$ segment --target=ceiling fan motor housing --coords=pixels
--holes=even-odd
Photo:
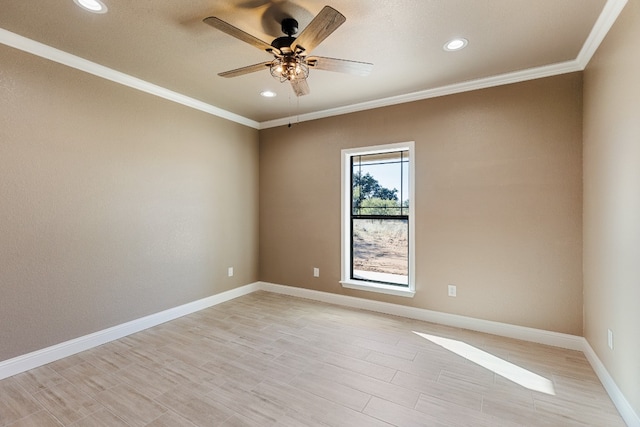
[[[284,53],[290,52],[290,48],[293,43],[296,39],[293,35],[297,33],[298,29],[298,23],[296,19],[290,18],[286,18],[281,21],[282,31],[287,36],[282,36],[275,39],[270,45],[274,47]]]
[[[272,76],[282,82],[289,81],[297,97],[311,93],[306,80],[312,67],[317,69],[361,75],[368,75],[373,65],[368,63],[322,57],[307,57],[308,54],[345,22],[346,18],[340,12],[329,6],[325,6],[310,22],[297,38],[293,36],[298,33],[298,23],[294,18],[288,17],[281,20],[281,28],[284,35],[273,40],[270,44],[214,16],[207,17],[203,20],[206,24],[272,55],[273,60],[219,73],[220,77],[234,77],[263,70],[265,65],[269,70]]]
[[[297,33],[298,31],[298,21],[293,18],[284,18],[281,23],[281,28],[283,33],[289,36],[291,36]]]
[[[290,48],[292,44],[296,39],[295,37],[287,36],[283,36],[275,39],[271,44],[272,47],[279,49],[282,53],[290,52]]]

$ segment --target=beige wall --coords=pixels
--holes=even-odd
[[[258,131],[247,128],[0,45],[0,278],[0,361],[252,282],[257,281]],[[228,266],[235,266],[235,277],[227,277]]]
[[[0,361],[261,279],[271,282],[386,301],[513,324],[581,335],[583,307],[585,336],[636,411],[640,414],[640,311],[637,307],[640,300],[640,191],[640,121],[636,115],[640,108],[640,61],[634,41],[640,39],[640,2],[631,0],[585,72],[583,112],[581,74],[566,75],[261,131],[258,148],[258,132],[0,45]],[[412,300],[340,288],[340,149],[410,140],[416,141],[416,171],[417,295]],[[607,327],[615,332],[615,350],[606,347]],[[458,285],[458,298],[446,297],[446,284]],[[321,278],[312,278],[312,267],[321,268]],[[235,277],[225,275],[228,266],[235,267]],[[582,198],[582,167],[584,171],[584,204]],[[581,142],[584,129],[584,164]],[[584,261],[584,308],[582,280]]]
[[[386,301],[450,313],[573,334],[582,335],[582,75],[577,73],[395,106],[260,131],[260,278],[264,281]],[[416,295],[413,299],[342,289],[340,285],[340,149],[415,140],[416,166]],[[458,297],[447,297],[447,284],[457,284]],[[320,267],[320,278],[312,278],[312,267]]]
[[[637,51],[640,38],[640,1],[630,0],[585,71],[584,97],[584,253],[585,336],[590,344],[636,412],[640,417],[640,81],[640,56]],[[614,349],[610,350],[607,345],[607,329],[614,331]]]

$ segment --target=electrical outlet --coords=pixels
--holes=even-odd
[[[611,329],[608,329],[608,345],[611,350],[613,350],[613,333]]]
[[[320,273],[319,272],[319,268],[313,268],[313,276],[315,277],[319,277]]]
[[[229,267],[228,270],[228,277],[232,277],[234,274],[234,272],[233,267]]]
[[[456,297],[457,295],[457,289],[456,285],[448,285],[448,296],[452,297]]]

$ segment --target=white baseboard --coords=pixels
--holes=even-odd
[[[622,393],[585,338],[578,336],[507,324],[440,312],[388,303],[294,287],[262,282],[258,282],[258,288],[262,290],[339,305],[394,315],[487,333],[512,338],[564,348],[583,352],[624,420],[629,427],[640,427],[640,419]]]
[[[577,336],[490,321],[377,301],[264,282],[256,282],[125,323],[81,337],[10,359],[0,362],[0,380],[52,362],[146,329],[259,290],[282,294],[329,303],[425,321],[549,345],[583,352],[624,420],[629,427],[640,427],[640,417],[635,412],[585,338]]]
[[[584,346],[583,351],[587,359],[594,370],[617,409],[628,427],[640,427],[640,416],[636,413],[602,363],[595,352],[586,339],[584,339]]]
[[[578,336],[513,325],[424,309],[342,295],[323,292],[306,289],[263,282],[258,282],[259,289],[271,292],[278,293],[345,306],[388,314],[481,332],[569,349],[582,351],[584,338]]]
[[[160,312],[137,319],[106,329],[10,359],[0,362],[0,379],[3,379],[95,347],[140,331],[221,303],[253,292],[259,289],[258,283],[253,283]]]

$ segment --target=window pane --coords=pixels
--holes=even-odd
[[[353,219],[352,242],[352,278],[356,279],[404,285],[408,285],[408,219],[393,219]]]
[[[352,215],[385,215],[394,216],[407,214],[406,209],[401,208],[408,206],[408,151],[403,151],[389,153],[352,156]]]

